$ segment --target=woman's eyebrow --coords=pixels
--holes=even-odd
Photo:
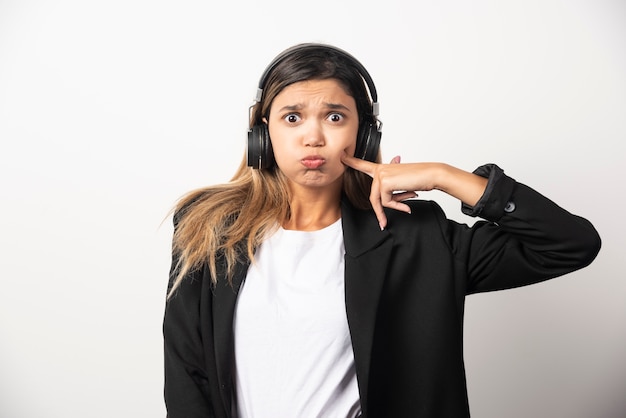
[[[342,104],[330,103],[324,103],[325,106],[330,109],[337,110],[344,110],[350,112],[351,110],[350,108]]]
[[[294,105],[286,105],[279,109],[279,112],[290,111],[295,111],[300,110],[304,107],[300,104],[296,104]]]
[[[352,110],[347,106],[339,103],[334,103],[324,102],[323,104],[324,108],[334,110],[343,110],[349,112]],[[278,110],[279,112],[292,111],[298,111],[303,109],[305,107],[301,104],[296,104],[292,105],[288,105],[284,106]]]

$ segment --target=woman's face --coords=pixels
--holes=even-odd
[[[293,185],[314,188],[321,188],[331,185],[340,185],[345,168],[340,158],[344,151],[350,155],[354,154],[359,124],[359,118],[354,98],[346,93],[338,81],[334,79],[300,81],[284,88],[274,99],[270,109],[268,128],[277,165]]]

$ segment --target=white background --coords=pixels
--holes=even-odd
[[[618,0],[442,1],[359,0],[302,2],[110,0],[0,0],[0,418],[164,417],[161,325],[170,255],[171,221],[167,212],[182,194],[197,187],[229,180],[244,153],[247,118],[258,78],[271,59],[284,48],[303,41],[329,42],[350,51],[369,69],[380,94],[384,160],[400,154],[404,161],[444,161],[468,170],[487,162],[497,162],[510,176],[543,192],[564,207],[593,221],[604,241],[596,262],[581,271],[536,286],[467,298],[466,357],[472,415],[481,418],[618,418],[626,416],[626,285],[624,269],[624,176],[626,128],[626,3]],[[423,197],[438,200],[452,219],[474,222],[460,214],[458,203],[435,191]]]

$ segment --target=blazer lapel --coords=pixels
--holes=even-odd
[[[250,262],[240,262],[236,265],[231,287],[224,274],[218,274],[219,278],[214,288],[213,303],[213,321],[215,356],[217,370],[219,390],[221,395],[226,415],[230,416],[233,388],[232,386],[233,382],[232,377],[234,353],[233,323],[235,307],[239,290],[244,279]]]
[[[342,204],[342,221],[344,232],[344,243],[346,251],[345,262],[345,281],[346,307],[353,347],[362,409],[365,415],[367,412],[367,396],[372,347],[375,328],[378,304],[393,244],[390,234],[386,230],[381,232],[376,218],[372,211],[365,211],[357,210],[344,200]]]

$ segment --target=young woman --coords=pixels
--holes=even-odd
[[[172,264],[164,322],[165,364],[165,399],[169,418],[214,417],[469,417],[463,357],[463,327],[464,297],[469,294],[528,285],[571,272],[592,262],[600,248],[600,238],[590,222],[568,212],[534,190],[510,178],[495,164],[484,165],[472,173],[441,163],[380,163],[377,91],[367,71],[353,56],[330,45],[301,44],[284,51],[270,64],[260,80],[257,102],[252,108],[247,156],[229,183],[191,192],[175,208]],[[483,218],[471,227],[449,220],[435,202],[415,199],[417,191],[441,190],[461,200],[463,213]]]

